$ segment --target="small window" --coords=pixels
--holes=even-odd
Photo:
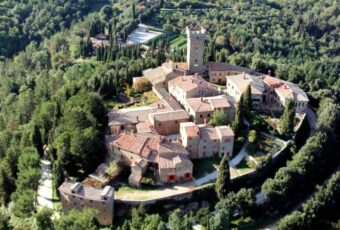
[[[203,118],[203,116],[204,115],[200,114],[200,118]]]
[[[161,123],[159,123],[159,127],[161,127]]]
[[[175,124],[179,123],[177,122],[179,121],[175,121]]]

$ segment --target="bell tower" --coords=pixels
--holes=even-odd
[[[187,41],[187,62],[189,69],[190,74],[192,74],[197,73],[202,75],[204,70],[204,45],[206,37],[206,30],[202,27],[199,29],[192,29],[188,27],[186,27]]]

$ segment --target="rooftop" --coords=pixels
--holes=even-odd
[[[211,85],[207,82],[200,76],[196,75],[191,75],[187,76],[182,76],[176,77],[176,78],[169,81],[169,85],[175,85],[179,88],[180,88],[184,91],[189,91],[196,88],[205,89],[212,89]]]
[[[131,134],[124,133],[115,141],[114,141],[113,145],[120,148],[139,155],[148,161],[158,163],[160,168],[165,167],[174,167],[174,163],[170,162],[179,155],[182,160],[186,158],[189,154],[185,148],[181,145],[176,143],[169,142],[161,138],[161,136],[147,136],[143,135]]]
[[[308,97],[304,91],[297,85],[293,83],[282,80],[281,79],[269,76],[268,77],[267,75],[262,77],[263,82],[270,87],[276,88],[275,89],[276,93],[285,98],[300,101],[309,101]]]
[[[228,71],[228,70],[232,71],[236,71],[250,73],[254,74],[257,73],[253,70],[245,67],[232,65],[222,62],[209,62],[207,63],[206,64],[206,68],[210,71]]]
[[[102,196],[108,197],[112,197],[113,199],[114,194],[114,190],[111,186],[107,186],[106,185],[104,189],[99,189],[91,186],[87,186],[82,184],[78,182],[70,181],[66,181],[59,187],[59,191],[66,194],[71,194],[83,197],[86,199],[95,200],[103,200]]]
[[[131,108],[116,110],[112,110],[109,114],[109,126],[115,125],[130,124],[136,124],[142,122],[144,122],[148,120],[148,115],[151,114],[161,112],[172,111],[172,110],[168,105],[166,102],[165,104],[163,100],[159,102],[154,104],[146,107]]]
[[[175,111],[171,111],[156,113],[148,115],[158,121],[170,121],[181,120],[188,119],[190,118],[186,111],[182,110],[179,110]]]
[[[229,136],[234,136],[234,133],[232,129],[228,126],[221,126],[213,127],[209,125],[197,125],[192,122],[188,122],[184,123],[181,123],[181,128],[184,128],[185,132],[188,137],[198,136],[199,135],[201,139],[210,139],[212,140],[219,139],[226,136],[231,137]]]
[[[264,90],[265,90],[263,81],[258,78],[257,76],[245,73],[241,73],[243,74],[232,75],[226,76],[228,83],[228,81],[233,83],[238,89],[241,93],[245,92],[248,86],[251,85],[251,88],[252,94],[262,94]]]
[[[227,97],[224,97],[223,95],[221,96],[208,97],[196,98],[187,98],[187,105],[196,112],[206,112],[213,111],[218,108],[226,108],[231,107]]]

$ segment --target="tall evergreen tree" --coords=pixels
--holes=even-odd
[[[33,129],[30,136],[30,139],[32,143],[36,148],[37,149],[40,156],[43,156],[43,145],[42,136],[39,128],[35,123],[33,126]]]
[[[295,120],[295,116],[294,103],[292,100],[288,100],[285,105],[285,108],[280,120],[280,133],[283,135],[287,136],[293,133],[294,126]]]
[[[245,108],[247,113],[251,111],[252,109],[252,104],[251,91],[251,87],[249,84],[246,90],[242,95],[243,99],[243,103],[244,107]]]
[[[221,200],[221,199],[225,198],[229,189],[230,183],[230,171],[229,166],[228,159],[224,156],[221,161],[218,169],[218,173],[215,185],[215,190],[219,199]]]
[[[243,102],[243,98],[242,96],[237,104],[236,113],[234,122],[233,127],[236,134],[240,131],[243,125],[244,115]]]
[[[131,8],[132,12],[132,16],[134,20],[136,17],[136,12],[134,0],[132,0],[132,6],[131,4],[132,10]]]

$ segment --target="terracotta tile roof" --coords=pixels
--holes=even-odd
[[[159,102],[149,106],[143,107],[133,108],[129,108],[117,110],[112,110],[109,114],[109,126],[115,125],[132,124],[136,124],[142,122],[144,122],[148,120],[148,115],[153,113],[171,111],[173,110],[168,106],[168,104],[161,101]]]
[[[200,134],[201,139],[206,140],[216,140],[220,139],[219,135],[218,135],[217,131],[214,127],[210,126],[201,126],[200,128],[199,126]]]
[[[227,98],[227,97],[216,96],[214,97],[192,98],[187,98],[186,101],[187,104],[193,111],[198,112],[211,112],[218,108],[227,108],[231,107],[231,106]]]
[[[173,68],[176,69],[187,71],[189,70],[189,67],[187,63],[185,62],[174,62],[173,64]]]
[[[125,133],[120,136],[113,144],[115,146],[125,150],[139,155],[146,161],[158,163],[160,168],[174,168],[175,166],[172,160],[178,156],[179,156],[182,161],[186,160],[190,161],[188,158],[189,154],[185,147],[181,145],[176,143],[172,143],[161,139],[161,136],[154,137],[134,134],[129,134]],[[136,161],[135,164],[139,164]]]
[[[175,166],[173,162],[172,158],[165,157],[159,156],[158,159],[158,165],[160,169],[171,169],[175,168]]]
[[[186,92],[196,88],[205,89],[212,89],[212,86],[200,76],[192,75],[188,75],[190,76],[180,76],[173,79],[168,82],[169,85],[175,85],[179,88]]]
[[[198,112],[212,112],[213,110],[213,109],[209,101],[203,98],[187,98],[186,102],[187,104],[193,111]]]
[[[281,79],[269,76],[265,76],[261,77],[264,83],[268,85],[269,87],[273,87],[275,89],[276,93],[285,98],[300,101],[309,101],[307,96],[305,92],[297,85],[293,83],[282,80]]]
[[[210,101],[211,105],[214,109],[221,108],[226,108],[230,107],[230,105],[227,99],[225,98],[210,98],[212,99],[207,99]]]
[[[251,69],[245,67],[232,65],[226,63],[220,62],[209,62],[206,64],[206,68],[210,71],[235,71],[251,73],[255,73],[255,71]]]
[[[153,132],[154,130],[152,129],[152,125],[149,120],[144,121],[146,122],[141,122],[136,125],[136,129],[138,133],[144,133]]]
[[[262,77],[263,82],[269,86],[272,87],[281,85],[283,83],[280,79],[269,76],[265,75],[267,76]]]
[[[222,137],[227,137],[225,136],[231,137],[235,135],[233,129],[228,126],[219,126],[215,127],[221,138]]]
[[[186,135],[189,137],[195,137],[199,136],[200,132],[199,134],[199,128],[195,125],[191,126],[189,126],[185,127]]]
[[[179,144],[165,141],[162,141],[158,146],[158,154],[164,156],[169,156],[172,154],[174,154],[189,155],[188,150],[187,152],[186,148]]]
[[[150,114],[149,116],[157,121],[168,121],[183,120],[188,119],[190,118],[186,111],[182,110],[176,110],[178,111],[173,111],[165,112]]]

